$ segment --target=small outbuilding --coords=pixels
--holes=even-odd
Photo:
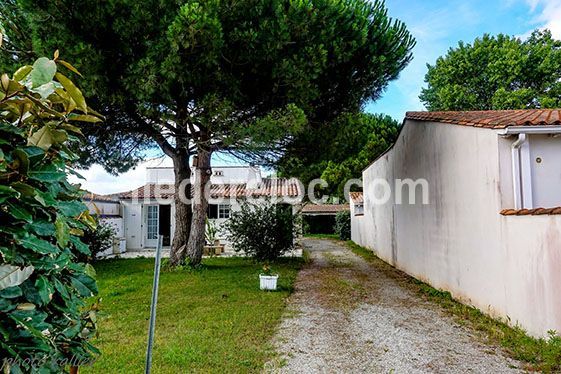
[[[303,206],[301,211],[304,227],[307,233],[314,234],[331,234],[335,233],[335,218],[338,213],[342,211],[349,211],[349,206],[346,204],[316,204],[310,203]]]
[[[545,336],[548,330],[561,331],[561,110],[513,110],[509,111],[436,112],[408,112],[400,134],[394,145],[363,171],[363,195],[354,194],[351,199],[352,241],[371,249],[380,257],[401,270],[438,288],[451,292],[454,297],[491,315],[521,326],[535,336]]]

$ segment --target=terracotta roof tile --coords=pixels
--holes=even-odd
[[[363,203],[363,193],[361,192],[350,192],[350,198],[353,202],[358,203]]]
[[[86,191],[86,193],[83,197],[84,202],[85,201],[89,201],[108,202],[113,202],[118,203],[118,198],[114,195],[101,195]]]
[[[227,198],[250,197],[296,197],[301,194],[302,188],[296,179],[264,178],[261,183],[255,185],[239,184],[214,184],[211,186],[210,193],[211,198]],[[151,198],[172,199],[175,193],[175,187],[171,184],[147,184],[134,190],[118,194],[121,199],[130,199],[134,198],[138,199]]]
[[[561,207],[556,207],[554,208],[544,208],[522,209],[505,209],[500,212],[501,215],[510,216],[515,215],[519,216],[526,215],[557,215],[561,214]]]
[[[529,109],[527,110],[502,110],[480,111],[446,111],[424,112],[406,112],[406,119],[412,120],[438,122],[463,125],[468,126],[500,129],[512,126],[561,126],[561,109]]]

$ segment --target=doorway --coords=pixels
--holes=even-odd
[[[171,205],[146,205],[145,214],[145,222],[146,226],[145,237],[145,248],[155,248],[157,244],[158,235],[163,235],[163,246],[170,246],[171,242]]]
[[[171,246],[171,205],[159,205],[159,235],[163,235],[163,246]]]

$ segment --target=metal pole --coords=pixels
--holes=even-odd
[[[155,258],[155,266],[153,284],[149,329],[148,343],[146,355],[146,361],[145,374],[150,374],[151,371],[153,343],[155,327],[156,315],[156,310],[158,295],[159,280],[160,274],[161,253],[163,238],[162,234],[158,236]]]

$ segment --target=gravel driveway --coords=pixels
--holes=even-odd
[[[378,265],[368,263],[341,244],[327,240],[307,239],[303,241],[304,247],[311,252],[312,263],[300,272],[295,286],[297,291],[289,298],[288,312],[273,342],[281,357],[265,365],[265,372],[310,373],[360,372],[377,373],[501,373],[520,372],[518,363],[506,357],[500,348],[483,344],[469,328],[458,324],[438,306],[425,300],[422,296],[407,287],[404,281],[392,276]]]

